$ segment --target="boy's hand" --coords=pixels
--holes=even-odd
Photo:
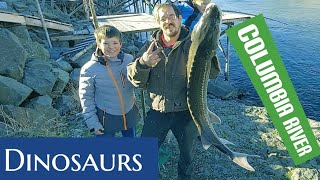
[[[161,52],[162,48],[159,48],[154,51],[153,50],[155,44],[155,40],[154,42],[153,40],[149,47],[147,51],[143,54],[142,59],[143,63],[149,67],[154,67],[158,64],[157,63],[162,59],[157,55]]]
[[[104,133],[102,129],[98,129],[100,130],[96,130],[95,133],[97,135],[103,135]]]

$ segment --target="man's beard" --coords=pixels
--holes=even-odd
[[[180,26],[179,28],[175,28],[177,27],[173,24],[171,23],[167,25],[167,27],[166,25],[164,29],[165,31],[164,32],[167,36],[172,37],[174,37],[178,34]],[[170,31],[169,27],[172,26],[177,30],[171,31]]]

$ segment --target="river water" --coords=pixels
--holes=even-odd
[[[320,0],[270,0],[266,1],[250,0],[216,0],[215,2],[224,10],[230,10],[256,14],[261,14],[270,19],[266,19],[267,24],[272,35],[283,62],[288,72],[294,87],[305,111],[306,115],[310,118],[320,121]],[[237,55],[231,46],[229,81],[235,86],[246,90],[251,94],[243,100],[256,104],[261,104],[258,96],[239,59]],[[224,64],[223,58],[221,63]],[[225,43],[224,39],[222,42]]]

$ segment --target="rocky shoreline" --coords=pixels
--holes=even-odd
[[[192,178],[196,180],[229,179],[292,179],[296,180],[301,179],[319,179],[320,165],[320,157],[317,157],[297,167],[295,166],[271,121],[264,107],[247,106],[237,100],[224,100],[213,98],[208,99],[209,108],[217,114],[222,119],[222,124],[215,125],[215,129],[218,135],[236,144],[236,146],[229,145],[230,149],[240,152],[251,154],[259,155],[260,158],[249,158],[248,162],[255,168],[256,172],[250,172],[243,169],[235,164],[226,156],[213,147],[210,147],[208,151],[204,151],[199,141],[197,142],[196,149],[196,155],[194,165],[194,172]],[[179,151],[177,147],[177,143],[171,132],[167,137],[163,147],[163,151],[162,155],[167,160],[164,164],[160,166],[160,175],[159,179],[171,179],[176,176],[176,169]],[[320,145],[320,130],[315,129],[314,133],[317,139]],[[319,126],[320,122],[309,120],[311,127]]]

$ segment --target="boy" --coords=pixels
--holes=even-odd
[[[95,34],[97,49],[92,55],[91,60],[84,65],[81,69],[79,84],[79,94],[81,105],[83,109],[83,113],[84,119],[90,131],[94,131],[97,136],[114,137],[116,132],[121,131],[124,137],[135,137],[135,127],[138,116],[138,110],[135,104],[135,97],[133,87],[128,81],[126,77],[127,76],[126,65],[133,61],[133,56],[122,52],[121,49],[122,45],[121,36],[121,32],[113,26],[104,25],[95,30]]]

